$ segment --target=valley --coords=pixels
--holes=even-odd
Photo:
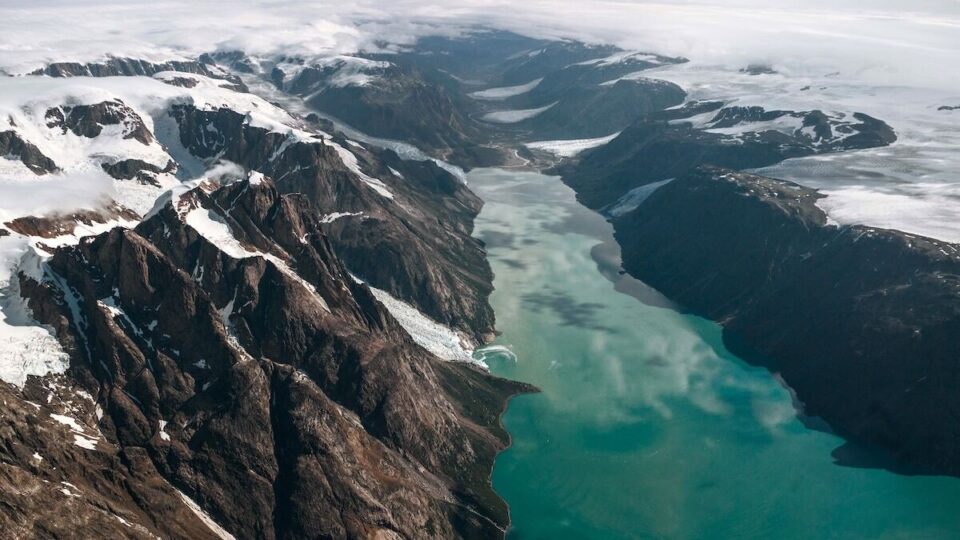
[[[0,484],[7,495],[0,525],[23,534],[195,538],[542,538],[898,536],[952,537],[960,491],[956,336],[960,319],[960,256],[956,243],[866,223],[838,221],[826,174],[809,175],[801,164],[844,160],[917,145],[915,134],[855,100],[764,102],[725,86],[711,94],[690,81],[697,59],[474,28],[457,36],[423,36],[411,43],[349,54],[258,54],[221,47],[190,58],[59,60],[0,77],[0,196],[0,242],[3,346]],[[786,77],[769,66],[749,65],[729,77],[746,87]]]

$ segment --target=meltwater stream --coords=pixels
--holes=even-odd
[[[490,349],[485,358],[495,374],[534,383],[544,392],[515,398],[503,418],[514,444],[498,458],[493,475],[494,487],[510,503],[513,522],[511,539],[582,539],[671,538],[684,539],[955,538],[960,530],[960,478],[899,476],[882,470],[844,467],[834,464],[830,452],[844,443],[841,438],[805,428],[795,416],[790,393],[766,370],[750,366],[724,348],[717,324],[673,310],[665,299],[636,280],[618,274],[619,252],[611,242],[611,228],[601,217],[577,204],[571,191],[556,178],[528,172],[478,168],[469,174],[470,187],[487,202],[478,220],[476,234],[487,242],[496,279],[492,301],[502,333],[496,344],[510,348],[512,355]]]

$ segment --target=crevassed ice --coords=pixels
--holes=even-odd
[[[22,387],[30,375],[43,376],[52,373],[64,373],[69,365],[69,358],[50,329],[39,325],[34,321],[26,302],[20,295],[18,272],[24,270],[32,274],[39,273],[39,261],[25,237],[15,235],[0,237],[0,380]],[[36,267],[32,270],[26,269],[27,264]]]
[[[394,297],[388,292],[371,286],[367,284],[373,294],[407,332],[417,344],[442,359],[454,361],[468,362],[486,368],[486,364],[473,357],[473,349],[463,337],[453,330],[433,320],[411,305]],[[362,281],[352,276],[358,283]]]

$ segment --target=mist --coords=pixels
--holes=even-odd
[[[327,54],[379,49],[382,43],[407,44],[426,34],[457,34],[480,25],[542,37],[575,39],[686,57],[698,62],[734,65],[765,63],[796,74],[840,72],[876,83],[956,89],[960,71],[960,3],[950,0],[910,2],[909,7],[889,0],[814,2],[787,1],[776,4],[754,0],[727,2],[658,2],[603,0],[586,3],[570,0],[532,0],[520,5],[512,2],[476,0],[438,3],[419,0],[381,1],[363,0],[343,4],[284,0],[241,2],[113,2],[84,0],[72,1],[4,2],[0,5],[3,31],[0,35],[0,67],[12,72],[26,71],[53,59],[91,60],[109,54],[148,57],[190,56],[216,50],[243,50],[252,54]]]
[[[24,178],[8,177],[0,179],[0,222],[19,217],[32,215],[38,216],[71,212],[84,209],[89,210],[99,209],[109,202],[114,192],[112,179],[101,171],[93,171],[73,172],[68,175],[51,174],[38,177],[29,172]]]

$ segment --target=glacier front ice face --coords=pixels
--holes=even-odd
[[[474,358],[474,347],[469,340],[452,329],[435,321],[410,304],[396,298],[386,291],[367,285],[377,299],[398,322],[417,344],[436,356],[445,360],[472,363],[486,370],[487,366],[481,359]],[[351,275],[356,282],[363,283],[361,279]]]
[[[40,260],[26,238],[18,235],[0,236],[0,380],[22,387],[29,376],[43,376],[48,374],[65,372],[69,364],[69,358],[50,329],[39,325],[35,322],[25,300],[20,296],[19,272],[34,274],[40,272]]]

